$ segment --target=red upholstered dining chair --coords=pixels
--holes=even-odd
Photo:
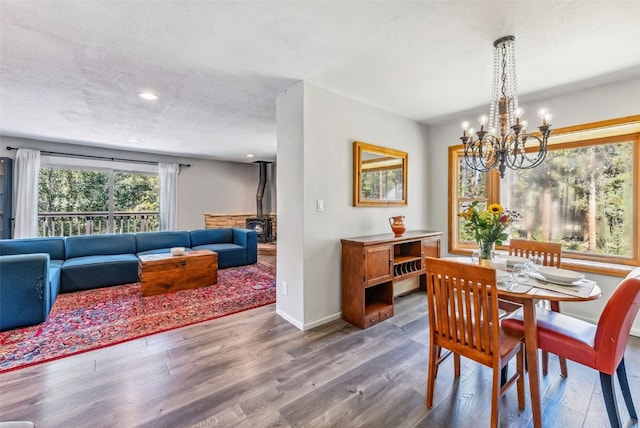
[[[527,258],[532,255],[540,258],[542,266],[549,266],[559,268],[561,267],[561,244],[557,243],[519,239],[511,239],[509,242],[509,255],[517,256]],[[542,371],[545,376],[548,371],[548,352],[542,351],[541,359],[542,363]],[[567,377],[567,367],[565,358],[559,356],[559,362],[562,376]],[[554,301],[549,304],[551,311],[560,312],[560,305],[558,301]]]
[[[491,368],[493,372],[492,391],[491,427],[496,427],[498,423],[499,399],[513,383],[517,383],[518,406],[523,410],[525,405],[523,372],[524,358],[522,334],[510,337],[504,333],[500,327],[498,313],[496,276],[495,269],[435,258],[426,257],[426,282],[430,337],[426,406],[432,408],[437,366],[453,352],[454,358],[454,374],[457,379],[460,375],[460,356],[468,358]],[[500,383],[500,371],[515,355],[517,359],[517,371],[502,387]],[[440,352],[442,348],[452,351],[442,357]]]
[[[612,427],[620,427],[620,420],[615,397],[613,373],[617,373],[623,396],[631,418],[637,420],[637,414],[633,403],[624,365],[624,354],[633,321],[640,308],[640,266],[631,272],[618,286],[606,304],[597,325],[556,312],[537,310],[538,348],[545,350],[600,371],[600,381],[609,419]],[[502,327],[508,334],[522,335],[524,330],[522,311],[518,310],[502,320]]]

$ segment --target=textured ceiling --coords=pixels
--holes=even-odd
[[[490,94],[493,40],[508,34],[515,34],[519,94],[533,94],[583,82],[605,81],[640,72],[640,1],[329,1],[62,1],[0,0],[0,134],[103,147],[132,149],[150,152],[247,162],[246,153],[255,153],[255,159],[275,160],[276,150],[275,96],[299,79],[420,122],[431,123],[454,113],[486,105]],[[137,97],[140,91],[153,91],[160,98],[153,103]],[[127,141],[133,137],[141,142],[134,144]]]

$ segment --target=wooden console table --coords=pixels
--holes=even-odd
[[[212,285],[217,283],[218,265],[218,253],[208,250],[187,251],[183,256],[174,256],[169,253],[155,254],[139,256],[138,268],[140,285],[142,294],[146,296]]]
[[[342,239],[342,319],[361,328],[366,328],[393,316],[393,302],[395,297],[415,291],[420,288],[420,283],[425,273],[424,256],[440,257],[441,232],[424,230],[406,231],[401,237],[395,237],[393,233]]]

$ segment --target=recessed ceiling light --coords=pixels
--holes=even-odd
[[[156,95],[150,92],[142,92],[138,94],[140,97],[146,100],[157,100],[158,98]]]
[[[255,157],[254,156],[253,154],[247,154],[246,157],[251,158]]]
[[[141,142],[137,139],[132,138],[127,140],[127,141],[131,143],[137,143]]]

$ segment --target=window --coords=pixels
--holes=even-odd
[[[65,167],[45,166],[40,169],[39,185],[38,218],[39,236],[67,236],[87,234],[121,233],[159,230],[159,175],[140,172],[94,169],[81,169],[77,167]]]
[[[524,216],[510,231],[511,237],[562,243],[564,261],[569,264],[585,260],[613,264],[640,265],[639,217],[640,213],[640,116],[625,118],[557,130],[551,137],[547,157],[541,165],[531,170],[508,171],[501,181],[496,171],[485,174],[476,172],[466,167],[461,146],[451,147],[449,152],[452,202],[450,209],[450,253],[468,251],[477,247],[472,238],[464,235],[461,225],[464,220],[456,215],[475,199],[483,204],[498,202],[508,209],[517,211]]]

